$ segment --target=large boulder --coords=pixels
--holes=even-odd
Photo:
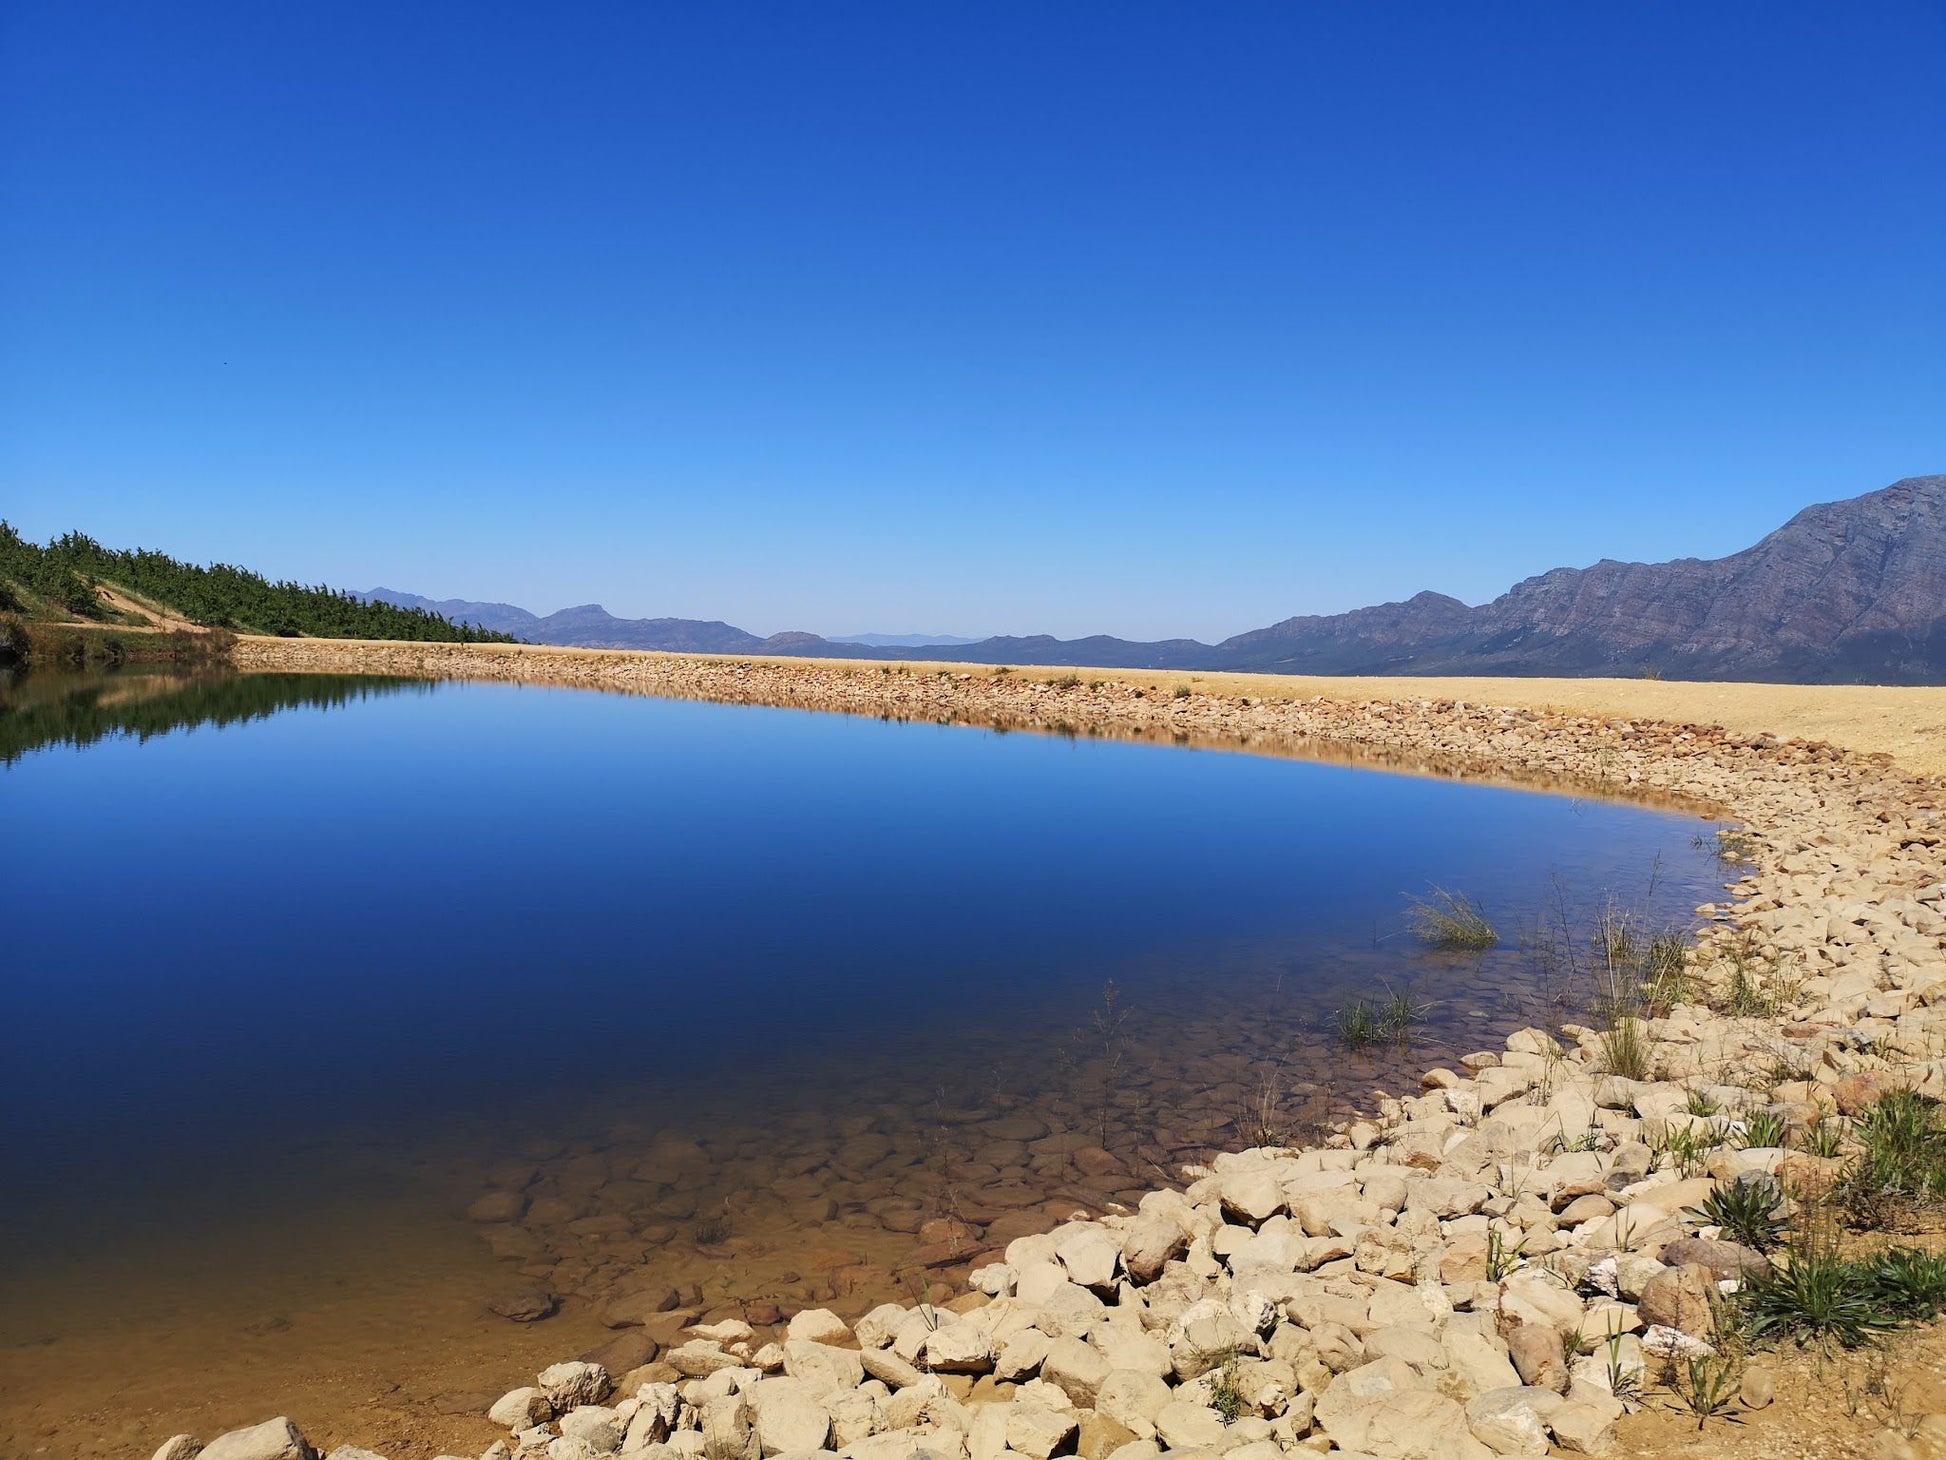
[[[1188,1248],[1188,1238],[1180,1223],[1172,1216],[1162,1212],[1142,1211],[1123,1235],[1121,1249],[1122,1261],[1130,1277],[1142,1284],[1153,1282],[1161,1273],[1167,1262],[1179,1256]]]
[[[1551,1389],[1527,1386],[1495,1389],[1479,1395],[1465,1406],[1465,1415],[1471,1434],[1496,1454],[1545,1456],[1549,1449],[1548,1418],[1566,1401]]]
[[[1056,1238],[1055,1255],[1066,1270],[1070,1281],[1083,1287],[1094,1289],[1112,1288],[1122,1247],[1113,1234],[1096,1225],[1072,1224]]]
[[[832,1417],[820,1401],[820,1394],[804,1381],[788,1377],[764,1378],[750,1390],[754,1426],[762,1454],[767,1457],[794,1451],[815,1451],[823,1449],[831,1431]]]
[[[809,1342],[791,1341],[783,1345],[785,1375],[804,1381],[817,1393],[826,1394],[856,1388],[864,1379],[863,1362],[858,1352]]]
[[[538,1375],[538,1386],[557,1413],[585,1404],[598,1404],[609,1395],[613,1387],[609,1374],[601,1365],[582,1361],[554,1364]]]
[[[1106,1358],[1087,1342],[1071,1337],[1054,1340],[1041,1366],[1041,1377],[1061,1390],[1078,1407],[1093,1407],[1102,1383],[1109,1376],[1110,1367]]]

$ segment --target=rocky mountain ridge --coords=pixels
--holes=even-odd
[[[1530,676],[1659,675],[1675,678],[1823,682],[1946,683],[1946,475],[1911,477],[1864,496],[1812,506],[1743,552],[1712,560],[1689,558],[1651,564],[1602,560],[1587,568],[1558,568],[1525,580],[1477,608],[1435,592],[1335,615],[1296,617],[1210,645],[1189,639],[1144,642],[1101,636],[1070,640],[1035,635],[936,645],[860,645],[797,632],[760,637],[720,621],[616,618],[593,604],[539,617],[512,605],[426,598],[380,589],[367,596],[547,644],[706,652],[1328,674],[1494,674]]]

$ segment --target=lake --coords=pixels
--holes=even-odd
[[[706,1311],[851,1310],[958,1279],[970,1254],[1075,1210],[1132,1200],[1214,1149],[1314,1126],[1588,997],[1569,977],[1604,906],[1648,929],[1682,924],[1724,884],[1699,818],[1647,807],[1282,758],[522,686],[266,676],[192,681],[134,675],[19,680],[0,699],[0,894],[10,914],[0,991],[15,1014],[7,1080],[0,1454],[115,1453],[290,1412],[314,1439],[479,1451],[484,1403],[543,1364],[617,1339],[598,1317],[616,1295],[649,1288]],[[1412,936],[1408,900],[1439,886],[1476,900],[1502,934],[1486,954],[1441,953]],[[1336,1036],[1342,1007],[1397,995],[1418,1007],[1409,1037],[1352,1052]]]

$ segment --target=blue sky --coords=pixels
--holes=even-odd
[[[1735,551],[1804,506],[1946,467],[1946,17],[1940,4],[719,4],[118,5],[11,0],[0,29],[0,512],[35,537],[65,529],[340,585],[725,619],[751,628],[1215,636],[1437,587],[1477,602],[1550,565]]]

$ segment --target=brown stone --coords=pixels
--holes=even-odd
[[[655,1315],[673,1310],[678,1306],[679,1296],[674,1287],[658,1286],[622,1294],[607,1304],[600,1314],[600,1321],[609,1328],[637,1327],[644,1325]]]
[[[1905,1082],[1887,1071],[1871,1070],[1845,1076],[1830,1087],[1830,1093],[1840,1112],[1848,1116],[1857,1116],[1878,1103],[1886,1095],[1903,1086]]]
[[[1565,1394],[1570,1377],[1561,1336],[1552,1326],[1543,1324],[1521,1324],[1508,1336],[1509,1355],[1524,1384]]]
[[[1718,1296],[1716,1277],[1711,1268],[1698,1263],[1690,1263],[1680,1266],[1667,1268],[1644,1284],[1637,1312],[1644,1323],[1674,1328],[1689,1335],[1707,1340],[1714,1335],[1714,1306]]]
[[[1718,1281],[1767,1275],[1771,1264],[1760,1252],[1734,1242],[1691,1237],[1664,1244],[1659,1255],[1662,1262],[1673,1268],[1696,1263],[1708,1268]]]
[[[632,1330],[580,1355],[581,1361],[598,1364],[612,1374],[625,1373],[653,1362],[660,1350],[655,1341],[639,1330]]]
[[[491,1311],[514,1322],[525,1323],[539,1321],[552,1315],[558,1309],[558,1299],[545,1289],[528,1288],[493,1299],[488,1305]]]

